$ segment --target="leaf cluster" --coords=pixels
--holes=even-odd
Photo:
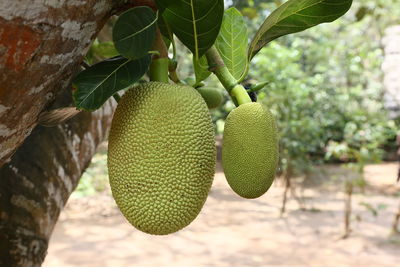
[[[248,31],[243,16],[235,7],[224,11],[225,4],[223,0],[208,1],[204,0],[155,0],[157,7],[157,12],[146,6],[135,7],[120,14],[114,25],[113,32],[113,46],[109,43],[105,45],[97,44],[91,48],[91,53],[97,52],[112,55],[116,52],[120,55],[94,65],[80,73],[74,78],[73,85],[75,89],[73,96],[77,108],[92,111],[98,109],[108,98],[138,82],[146,73],[150,66],[150,73],[154,74],[159,72],[158,67],[151,68],[151,62],[160,57],[167,57],[168,51],[162,51],[163,47],[167,48],[172,46],[172,56],[169,71],[169,77],[172,81],[177,83],[181,82],[176,73],[177,64],[175,36],[193,53],[193,64],[196,76],[195,87],[211,75],[212,68],[221,66],[220,57],[226,71],[215,73],[222,84],[228,92],[237,84],[243,81],[248,74],[250,62],[259,51],[273,40],[283,36],[310,28],[322,23],[334,21],[347,12],[352,4],[352,0],[290,0],[284,3],[274,1],[279,7],[269,14],[248,44]],[[243,95],[243,91],[231,96],[236,104],[240,104],[239,99],[248,100]],[[251,6],[263,7],[262,1],[249,1]],[[215,49],[213,58],[209,58],[211,54],[206,55],[211,49]],[[233,1],[239,5],[244,5],[244,1]],[[149,77],[167,77],[159,74]]]

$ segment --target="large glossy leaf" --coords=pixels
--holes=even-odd
[[[218,36],[215,44],[225,64],[234,78],[240,82],[244,78],[248,63],[247,59],[247,55],[248,37],[246,24],[240,12],[235,8],[231,8],[226,10],[224,16],[220,32]]]
[[[151,61],[151,56],[148,55],[144,57],[136,60],[127,59],[119,56],[108,60],[106,60],[94,65],[78,74],[73,81],[73,85],[75,89],[73,96],[76,108],[92,111],[101,107],[107,100],[110,97],[120,90],[124,89],[139,80],[147,71]]]
[[[195,74],[196,80],[195,85],[199,84],[201,82],[207,78],[211,75],[211,72],[207,69],[209,68],[207,60],[205,56],[200,57],[199,59],[193,58],[193,63]]]
[[[157,15],[148,7],[143,6],[130,9],[120,15],[113,28],[113,41],[118,52],[125,57],[131,59],[136,59],[145,56],[152,47],[155,39],[157,20]]]
[[[223,17],[224,7],[224,0],[156,0],[158,6],[165,20],[171,28],[174,34],[180,39],[183,44],[189,48],[196,58],[200,58],[214,43],[218,35]]]
[[[322,23],[331,22],[345,14],[351,6],[353,0],[289,0],[278,8],[267,18],[254,37],[250,45],[248,55],[250,59],[256,55],[261,48],[278,37],[292,33],[299,32]]]

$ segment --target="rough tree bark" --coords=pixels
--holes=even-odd
[[[1,0],[0,5],[0,166],[10,157],[29,135],[36,124],[38,116],[54,99],[56,92],[68,85],[72,75],[77,69],[88,49],[91,42],[110,15],[115,4],[121,2],[116,0],[71,0]]]
[[[49,239],[60,212],[78,182],[82,172],[90,162],[98,144],[102,141],[109,127],[116,102],[107,102],[102,109],[93,113],[81,113],[74,118],[56,127],[47,128],[40,126],[36,127],[14,155],[9,163],[5,164],[0,170],[0,266],[40,266],[46,254]],[[69,102],[70,91],[66,90],[58,102],[63,106]]]
[[[40,266],[46,254],[48,240],[60,212],[94,153],[96,147],[104,137],[107,131],[115,104],[109,102],[100,110],[94,113],[82,113],[72,120],[53,128],[36,127],[39,114],[49,108],[69,106],[71,104],[70,79],[77,70],[92,41],[110,16],[129,2],[137,3],[141,1],[115,0],[0,0],[0,266]]]

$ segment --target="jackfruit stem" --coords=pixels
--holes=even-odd
[[[242,85],[238,84],[232,89],[230,95],[235,98],[238,104],[239,105],[252,102],[251,98],[250,97],[245,89]]]
[[[224,63],[217,49],[213,45],[206,53],[206,57],[208,62],[209,68],[217,77],[221,83],[227,91],[231,97],[236,106],[243,104],[252,102],[252,101],[245,88],[240,84],[239,85],[237,81],[232,75]]]
[[[157,27],[156,34],[156,38],[153,49],[159,52],[159,54],[157,55],[153,55],[152,61],[150,65],[149,73],[149,77],[151,81],[156,81],[168,83],[169,81],[168,73],[169,65],[168,51],[162,37],[159,29]]]
[[[178,84],[181,84],[182,82],[180,80],[176,70],[178,65],[178,64],[177,60],[173,58],[169,60],[169,78],[174,82]]]
[[[167,58],[156,58],[158,59],[153,59],[150,65],[150,67],[149,76],[151,81],[156,81],[168,83],[169,82],[168,71],[169,59]]]

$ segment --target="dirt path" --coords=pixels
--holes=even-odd
[[[89,267],[159,266],[321,266],[361,266],[365,267],[398,266],[400,259],[400,238],[388,236],[394,213],[400,200],[398,195],[399,187],[393,186],[397,165],[393,164],[369,165],[366,172],[368,182],[380,190],[368,190],[363,194],[356,194],[353,201],[354,215],[352,223],[353,232],[351,237],[344,240],[339,238],[342,232],[343,198],[340,188],[326,185],[305,188],[303,192],[306,202],[306,210],[300,210],[297,202],[291,199],[288,204],[288,213],[282,218],[278,217],[281,201],[282,187],[276,185],[264,196],[255,200],[243,200],[233,194],[227,185],[222,172],[217,173],[212,191],[201,214],[190,226],[175,234],[161,237],[144,234],[131,227],[119,213],[111,197],[106,195],[82,199],[72,199],[63,213],[51,239],[49,251],[44,267],[84,266]],[[377,217],[366,209],[362,202],[367,203],[378,211]],[[328,171],[337,172],[337,167],[333,167]]]

